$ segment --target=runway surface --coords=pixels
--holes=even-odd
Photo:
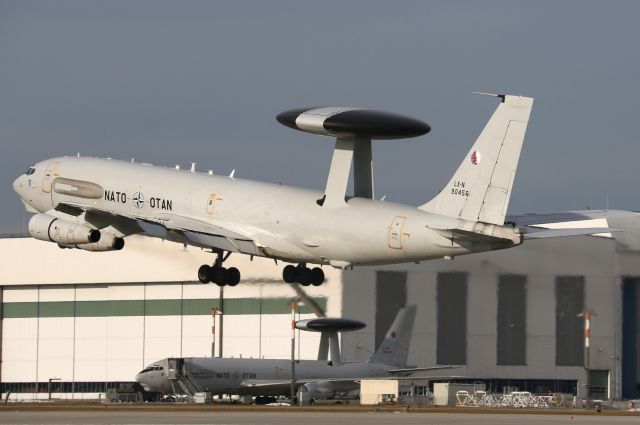
[[[622,424],[639,423],[639,416],[567,415],[527,414],[480,414],[458,413],[416,413],[382,412],[360,413],[295,412],[155,412],[151,411],[137,412],[116,412],[112,411],[98,412],[75,411],[71,412],[34,412],[26,411],[22,412],[2,411],[0,415],[0,424],[191,424],[242,425],[271,425],[344,424],[372,425],[385,424],[439,425],[448,424],[498,425],[507,424],[529,425],[538,424],[586,424],[590,425],[601,424]]]

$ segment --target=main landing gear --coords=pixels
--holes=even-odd
[[[237,268],[233,267],[227,269],[222,266],[223,262],[228,258],[231,252],[228,252],[226,256],[223,256],[223,252],[221,251],[217,253],[217,258],[213,266],[203,265],[198,269],[198,278],[201,283],[207,283],[211,282],[216,284],[219,286],[236,286],[240,281],[241,276],[240,272]]]
[[[315,286],[319,286],[324,282],[325,278],[324,272],[321,268],[317,267],[309,270],[304,263],[297,266],[291,265],[286,266],[283,271],[283,280],[287,283],[298,283],[303,286],[307,286],[311,285]]]

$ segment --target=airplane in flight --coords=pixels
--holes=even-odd
[[[345,269],[354,266],[413,262],[515,247],[526,239],[588,234],[611,231],[606,228],[540,229],[535,227],[536,218],[526,214],[526,225],[519,225],[516,217],[505,219],[521,149],[533,103],[533,98],[507,95],[493,95],[500,99],[499,105],[447,184],[433,199],[417,207],[374,199],[371,141],[421,136],[430,131],[430,125],[412,118],[375,110],[330,107],[297,109],[278,114],[279,122],[294,129],[337,138],[324,192],[242,179],[194,171],[166,168],[148,164],[89,157],[62,157],[47,159],[31,167],[12,183],[27,211],[34,214],[27,225],[33,238],[56,243],[62,248],[74,248],[92,251],[122,250],[126,236],[138,233],[155,236],[211,250],[216,260],[199,268],[198,279],[203,283],[235,286],[241,281],[240,271],[235,267],[225,268],[223,263],[232,252],[265,257],[289,263],[283,270],[283,280],[288,283],[321,285],[325,278],[321,265]],[[347,188],[353,162],[353,196],[347,196]],[[159,235],[149,231],[149,224],[162,229]]]
[[[298,394],[303,393],[312,400],[333,397],[339,392],[346,392],[358,389],[360,380],[369,378],[382,379],[416,379],[407,377],[417,372],[452,368],[452,366],[419,367],[407,367],[407,360],[411,335],[415,319],[417,307],[413,305],[400,308],[379,349],[365,362],[346,362],[341,359],[337,332],[358,330],[364,327],[364,323],[347,319],[321,318],[296,321],[296,328],[323,332],[317,360],[297,360],[295,367],[295,386]],[[215,394],[228,394],[244,396],[263,396],[286,395],[290,393],[291,377],[291,359],[210,358],[168,358],[153,363],[137,374],[136,379],[146,391],[159,392],[165,394],[208,392]],[[329,361],[326,348],[330,348],[331,355]],[[325,335],[328,346],[323,343]]]

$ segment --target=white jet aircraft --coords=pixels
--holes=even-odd
[[[323,332],[317,360],[296,360],[294,386],[298,394],[303,393],[312,400],[334,397],[338,393],[358,389],[361,379],[417,379],[414,373],[455,368],[453,366],[415,367],[406,365],[417,308],[414,304],[400,309],[379,348],[367,361],[349,362],[341,359],[337,332],[358,330],[364,327],[364,323],[346,319],[321,318],[296,321],[296,328]],[[291,359],[262,359],[201,357],[197,358],[167,358],[153,363],[136,375],[136,379],[145,390],[167,394],[181,393],[193,396],[197,392],[207,391],[216,394],[228,394],[246,396],[269,396],[290,394],[291,382]],[[329,348],[331,353],[330,362],[328,356]]]
[[[514,247],[530,237],[540,238],[609,232],[607,228],[584,228],[544,230],[529,226],[536,221],[526,214],[527,225],[519,228],[517,220],[505,223],[505,217],[523,141],[533,102],[533,98],[493,94],[502,101],[446,186],[431,201],[416,207],[374,199],[373,188],[371,140],[420,136],[430,131],[429,125],[418,120],[385,112],[353,108],[312,108],[292,110],[278,115],[278,122],[296,129],[336,138],[335,148],[324,193],[283,185],[243,180],[230,176],[196,173],[195,169],[181,170],[100,158],[62,157],[41,161],[15,180],[13,186],[28,212],[35,213],[29,223],[29,232],[34,238],[57,243],[62,248],[76,248],[92,251],[122,250],[125,236],[145,232],[145,223],[160,225],[165,230],[160,237],[212,250],[217,256],[212,265],[202,265],[197,272],[200,282],[234,286],[240,281],[239,269],[223,267],[223,263],[232,252],[266,257],[291,263],[283,269],[283,281],[319,285],[325,280],[321,267],[307,268],[307,264],[328,265],[338,268],[412,262]],[[352,160],[354,164],[354,196],[346,195]]]

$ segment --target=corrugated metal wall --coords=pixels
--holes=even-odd
[[[576,237],[530,242],[514,249],[457,257],[453,261],[441,260],[374,268],[356,268],[343,274],[344,288],[344,315],[370,323],[378,319],[378,312],[372,312],[371,284],[382,271],[407,273],[406,283],[407,303],[419,305],[408,362],[420,366],[457,363],[463,366],[448,373],[436,372],[440,376],[449,374],[473,378],[511,382],[515,387],[529,381],[538,389],[581,391],[585,374],[582,364],[583,352],[583,320],[576,315],[586,306],[598,314],[592,318],[591,341],[591,367],[595,370],[609,371],[614,395],[620,396],[620,384],[624,371],[621,364],[622,318],[621,276],[640,276],[640,253],[617,251],[615,242],[604,238]],[[376,323],[376,332],[366,329],[356,334],[343,336],[343,353],[349,358],[364,360],[373,349],[378,328]]]
[[[211,355],[211,308],[219,306],[218,299],[206,298],[211,296],[211,287],[195,283],[163,284],[79,285],[5,288],[3,308],[3,382],[46,382],[51,378],[59,378],[63,381],[132,381],[136,373],[149,363],[169,356],[184,357]],[[290,352],[290,297],[274,298],[229,298],[225,299],[224,356],[247,357],[286,358]],[[298,340],[300,357],[314,359],[317,355],[318,333],[301,333]],[[308,308],[302,306],[300,318],[314,317]],[[315,298],[322,306],[326,306],[326,298]]]

